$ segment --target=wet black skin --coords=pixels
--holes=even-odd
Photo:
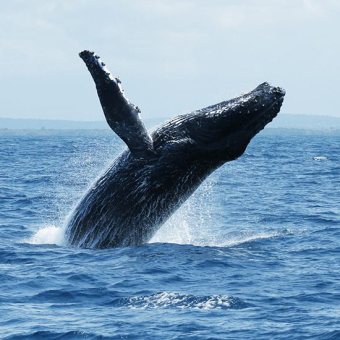
[[[124,103],[119,96],[110,98],[110,91],[104,90],[113,81],[102,76],[100,69],[92,65],[95,55],[85,50],[83,57],[96,83],[98,93],[108,123],[126,142],[129,148],[120,155],[84,196],[72,214],[67,224],[66,237],[70,245],[91,248],[102,248],[139,245],[148,241],[160,227],[197,188],[209,174],[226,162],[234,160],[243,154],[251,139],[271,121],[279,112],[285,93],[281,88],[273,87],[266,83],[260,85],[252,91],[240,97],[205,108],[186,115],[177,116],[154,131],[150,137],[135,112],[136,107],[128,102]],[[128,107],[132,110],[129,121],[124,123],[124,114],[118,121],[116,112],[122,110],[123,106],[129,116]],[[116,100],[120,101],[119,108],[115,107]],[[132,140],[135,133],[136,139]]]

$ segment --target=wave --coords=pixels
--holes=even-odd
[[[177,292],[171,292],[167,291],[159,292],[149,295],[142,295],[126,297],[122,297],[120,293],[116,291],[105,290],[98,288],[90,288],[90,289],[71,291],[62,290],[47,290],[34,295],[29,298],[29,302],[54,304],[55,307],[60,304],[65,305],[84,304],[89,305],[93,303],[97,305],[100,304],[118,308],[141,309],[153,309],[157,308],[174,309],[187,309],[202,310],[225,309],[241,309],[250,306],[239,298],[225,295],[218,295],[198,296],[190,294],[185,294]]]
[[[108,337],[91,333],[80,331],[59,332],[47,331],[38,331],[34,332],[23,334],[14,335],[4,338],[4,340],[19,340],[42,339],[51,339],[49,340],[66,339],[73,340],[79,339],[94,340],[98,339],[99,340],[112,339],[112,337]]]
[[[248,307],[248,305],[240,299],[224,295],[197,296],[193,295],[188,295],[175,292],[165,292],[161,292],[147,296],[136,296],[126,299],[125,306],[134,309],[143,309],[166,308],[191,309],[201,310],[224,309],[239,309]]]
[[[224,247],[231,247],[254,242],[276,238],[288,235],[290,232],[286,229],[282,231],[261,232],[259,233],[243,233],[240,235],[229,239],[225,241],[220,241],[220,244],[217,246]]]

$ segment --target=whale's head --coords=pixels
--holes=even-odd
[[[155,149],[162,155],[176,154],[177,152],[184,153],[184,157],[180,157],[183,163],[185,158],[190,162],[198,157],[207,161],[212,160],[212,164],[219,164],[236,159],[243,154],[251,139],[269,123],[274,119],[280,110],[286,92],[282,88],[272,86],[267,83],[262,83],[250,92],[233,99],[184,115],[177,116],[156,130],[152,135]]]
[[[238,97],[206,108],[195,112],[187,116],[183,124],[186,133],[198,150],[200,150],[208,156],[220,158],[223,161],[233,160],[242,155],[251,139],[270,122],[279,112],[284,98],[285,92],[282,88],[272,86],[267,83],[262,83],[250,92]]]

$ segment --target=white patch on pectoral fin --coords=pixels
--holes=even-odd
[[[94,52],[84,51],[79,54],[85,63],[95,82],[98,94],[107,122],[111,128],[128,146],[132,154],[138,157],[143,157],[149,155],[153,152],[153,142],[144,125],[139,115],[140,109],[131,103],[125,96],[119,79],[112,76],[106,66]]]

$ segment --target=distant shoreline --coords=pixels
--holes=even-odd
[[[39,119],[2,118],[0,116],[0,130],[110,130],[107,124],[104,120],[100,121],[83,121]],[[269,126],[264,130],[272,129],[309,130],[326,131],[330,132],[340,130],[340,118],[329,116],[322,116],[286,114],[281,114],[271,122]],[[147,128],[152,128],[171,118],[172,117],[157,117],[157,119],[147,118],[143,118]]]

